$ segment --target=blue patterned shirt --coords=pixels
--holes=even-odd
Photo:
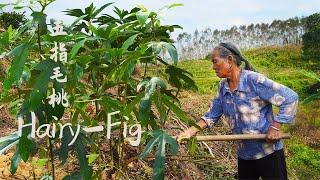
[[[266,134],[272,122],[276,121],[280,123],[292,123],[295,116],[298,102],[298,96],[296,92],[285,86],[271,80],[267,78],[263,75],[255,72],[245,70],[241,70],[240,79],[237,89],[234,92],[230,91],[227,79],[222,79],[218,88],[217,94],[213,100],[209,109],[201,118],[206,122],[210,128],[223,114],[232,130],[233,134]],[[282,149],[283,145],[280,139],[275,143],[268,143],[264,140],[244,140],[238,142],[238,156],[242,159],[248,160],[259,159],[274,152],[276,150]],[[274,117],[272,110],[272,105],[275,105],[279,107],[279,113]]]

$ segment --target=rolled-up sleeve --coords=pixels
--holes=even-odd
[[[221,86],[221,82],[220,85],[218,89],[218,91],[215,97],[212,101],[209,110],[200,118],[203,119],[206,123],[209,128],[210,128],[218,121],[223,113],[222,105],[221,100],[222,95],[220,90]]]
[[[273,104],[279,107],[279,112],[275,118],[274,120],[280,123],[293,123],[296,114],[298,102],[298,94],[291,89],[283,85],[273,81],[260,74],[258,74],[253,78],[254,80],[253,84],[256,92],[260,98]]]

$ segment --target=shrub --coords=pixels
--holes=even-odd
[[[320,13],[316,13],[311,15],[307,18],[306,23],[307,32],[303,35],[302,40],[303,38],[303,48],[302,46],[303,51],[303,55],[308,58],[313,58],[320,59]]]
[[[13,29],[16,29],[20,27],[20,26],[26,22],[26,20],[24,12],[22,13],[20,13],[13,11],[11,12],[4,12],[0,13],[0,27],[4,29],[6,29],[11,25]]]

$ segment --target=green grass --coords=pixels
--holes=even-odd
[[[286,142],[286,147],[288,151],[287,166],[289,174],[291,178],[295,177],[302,180],[313,180],[320,179],[320,151],[315,150],[305,144],[296,138]]]
[[[296,91],[299,95],[300,99],[309,96],[306,92],[308,87],[317,82],[309,78],[304,75],[306,71],[311,71],[315,69],[319,66],[319,63],[309,60],[304,59],[301,54],[301,48],[297,46],[284,46],[282,47],[276,46],[274,47],[268,47],[257,49],[255,49],[244,52],[244,56],[249,60],[258,71],[264,74],[269,78],[280,83],[289,87]]]
[[[193,74],[193,78],[197,85],[200,93],[213,93],[215,92],[220,80],[215,74],[215,73],[212,69],[212,64],[210,61],[206,60],[202,60],[194,61],[196,60],[193,60],[189,61],[183,61],[178,64],[178,68],[179,67],[188,71]]]

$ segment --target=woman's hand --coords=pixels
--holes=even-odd
[[[267,133],[266,141],[270,143],[273,142],[274,142],[280,139],[282,134],[282,132],[280,130],[281,124],[277,122],[273,122],[269,128],[268,132]]]
[[[178,142],[179,143],[184,139],[188,139],[195,135],[195,134],[200,130],[193,126],[187,129],[184,132],[180,133],[177,137],[176,135],[176,139]],[[201,129],[205,128],[207,125],[205,121],[201,119],[197,124],[200,128]]]
[[[176,138],[176,139],[178,142],[179,143],[184,139],[188,139],[195,135],[198,131],[198,129],[194,127],[192,127],[185,130],[185,131],[179,134]]]

